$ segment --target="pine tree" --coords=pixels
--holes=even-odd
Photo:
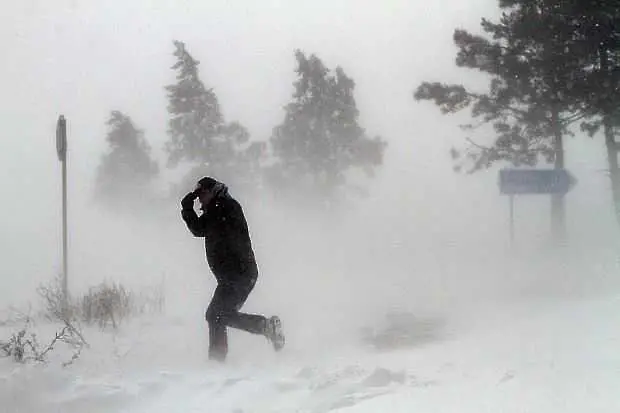
[[[224,180],[250,186],[255,185],[255,180],[259,178],[248,163],[248,153],[263,156],[254,149],[248,152],[250,134],[239,122],[226,123],[220,107],[218,99],[213,89],[207,88],[201,79],[198,70],[200,62],[187,51],[185,44],[179,41],[174,41],[176,62],[172,67],[177,73],[177,82],[166,87],[169,102],[168,109],[170,116],[168,132],[169,139],[165,146],[168,157],[168,166],[174,167],[184,160],[193,166],[181,185],[184,189],[202,175],[212,175]]]
[[[562,2],[562,12],[572,24],[572,34],[576,43],[580,46],[578,52],[583,56],[586,72],[584,85],[579,91],[589,115],[588,121],[582,123],[582,129],[592,136],[602,127],[604,134],[615,214],[620,224],[620,169],[618,163],[618,154],[620,150],[620,144],[617,140],[618,130],[620,126],[620,0],[594,0],[586,2],[575,0],[566,1]]]
[[[307,56],[299,49],[295,54],[297,65],[296,71],[298,78],[294,84],[295,90],[292,101],[285,108],[285,117],[283,122],[275,128],[270,141],[276,161],[271,171],[271,182],[282,188],[300,192],[306,195],[313,194],[327,199],[332,198],[337,189],[342,188],[347,182],[346,173],[353,168],[360,168],[370,175],[381,164],[385,143],[378,137],[371,139],[367,137],[364,130],[358,123],[359,114],[354,97],[355,82],[339,67],[332,73],[316,55]]]
[[[187,50],[184,43],[174,40],[176,62],[172,68],[177,71],[177,83],[166,87],[169,101],[168,110],[171,116],[168,132],[170,139],[166,144],[169,165],[175,166],[182,160],[215,163],[219,162],[217,143],[224,122],[217,97],[212,89],[207,89],[201,80],[198,71],[199,61],[193,58]]]
[[[564,92],[567,97],[579,103],[581,112],[587,119],[581,122],[581,129],[592,136],[602,128],[604,134],[615,214],[620,224],[620,169],[618,163],[618,155],[620,144],[616,138],[620,124],[620,57],[620,0],[593,0],[589,1],[573,0],[501,0],[501,6],[508,8],[526,8],[530,10],[552,10],[555,20],[561,22],[561,31],[552,26],[556,33],[542,32],[543,36],[556,36],[561,33],[565,54],[577,66],[568,88]],[[560,59],[558,65],[565,64]]]
[[[497,24],[483,18],[481,26],[486,36],[476,36],[458,28],[454,33],[454,41],[458,49],[456,66],[479,70],[491,76],[489,91],[485,93],[474,93],[463,86],[424,82],[419,86],[414,95],[417,100],[433,100],[444,113],[453,113],[471,107],[471,116],[479,122],[462,126],[468,131],[480,126],[491,124],[497,137],[492,143],[484,145],[467,138],[470,143],[464,154],[453,148],[452,154],[456,162],[455,170],[465,167],[469,173],[488,168],[498,162],[507,162],[514,165],[535,165],[542,160],[553,163],[556,168],[564,168],[563,136],[571,133],[568,126],[586,116],[585,108],[576,91],[582,87],[585,74],[582,54],[573,53],[578,46],[574,41],[570,22],[556,2],[540,0],[501,1],[499,6],[506,10]],[[552,223],[555,235],[562,238],[565,218],[563,196],[552,196]]]
[[[150,156],[150,147],[144,137],[143,131],[137,128],[129,116],[115,110],[111,112],[109,119],[106,123],[109,129],[106,139],[109,151],[102,156],[96,179],[96,198],[107,205],[118,205],[131,203],[149,195],[149,186],[158,174],[159,170],[157,163]]]

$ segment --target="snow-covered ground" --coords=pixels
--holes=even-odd
[[[620,294],[585,298],[543,299],[481,306],[474,312],[449,319],[421,319],[411,315],[401,314],[331,345],[309,331],[302,334],[289,325],[289,344],[282,353],[275,354],[261,337],[232,332],[229,361],[226,365],[211,364],[205,357],[205,330],[199,319],[191,321],[171,318],[145,319],[125,324],[117,334],[91,329],[84,330],[92,345],[74,365],[61,367],[63,352],[61,347],[48,365],[18,365],[7,359],[0,359],[0,411],[8,413],[29,412],[126,412],[135,413],[210,412],[235,413],[246,412],[446,412],[465,413],[502,412],[555,413],[620,412]],[[40,342],[54,327],[40,324]],[[16,326],[4,326],[1,331],[3,336]]]

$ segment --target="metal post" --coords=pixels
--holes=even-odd
[[[63,305],[63,312],[67,309],[69,299],[68,290],[68,247],[67,214],[67,170],[66,159],[67,147],[66,124],[65,118],[61,115],[58,120],[57,124],[56,137],[57,152],[62,168],[62,243],[63,265],[62,283]]]
[[[512,247],[514,244],[514,195],[510,195],[509,198],[509,212],[510,218],[509,216],[510,224],[510,243]]]
[[[62,286],[65,305],[68,301],[68,242],[67,219],[67,170],[66,157],[62,162],[62,216],[63,236],[62,240],[63,246],[63,281]]]

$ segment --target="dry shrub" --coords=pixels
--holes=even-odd
[[[78,359],[84,347],[88,347],[88,344],[79,330],[75,328],[71,322],[65,320],[64,325],[60,330],[55,333],[55,337],[46,345],[40,345],[34,332],[32,332],[33,326],[33,322],[30,316],[25,316],[25,322],[21,329],[16,332],[12,333],[7,341],[0,341],[0,356],[7,357],[11,357],[15,362],[24,363],[31,361],[42,363],[48,362],[48,355],[59,343],[63,343],[72,349],[72,357],[67,361],[63,362],[63,366],[68,366]]]
[[[132,293],[119,284],[109,283],[104,282],[90,289],[87,294],[82,297],[80,301],[80,307],[82,320],[89,324],[98,324],[100,328],[104,328],[110,324],[115,330],[123,320],[134,313],[134,297]]]

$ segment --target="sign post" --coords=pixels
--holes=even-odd
[[[502,169],[499,174],[499,181],[500,193],[504,195],[509,195],[510,233],[511,243],[514,239],[514,195],[538,195],[542,194],[553,195],[564,195],[570,191],[577,181],[566,169]]]
[[[514,195],[510,195],[509,198],[509,204],[510,234],[510,240],[512,246],[514,243]]]
[[[60,115],[57,122],[56,135],[56,145],[58,157],[62,166],[62,243],[63,265],[62,283],[63,305],[63,311],[66,310],[68,302],[68,252],[67,219],[67,170],[66,165],[67,145],[66,122],[64,115]]]

